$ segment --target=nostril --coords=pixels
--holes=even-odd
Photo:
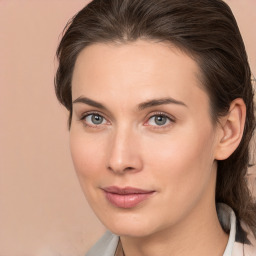
[[[114,168],[110,166],[108,166],[107,169],[115,173],[121,174],[127,171],[130,171],[135,169],[136,168],[130,167],[118,168]]]

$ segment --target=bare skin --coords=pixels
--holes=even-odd
[[[235,150],[241,139],[246,108],[240,98],[231,105],[229,115],[221,120],[221,125],[213,124],[210,115],[209,98],[198,79],[200,71],[196,63],[188,56],[177,49],[160,43],[139,40],[133,43],[122,45],[95,44],[85,48],[79,55],[75,66],[72,83],[73,114],[70,132],[70,145],[73,162],[82,188],[89,203],[101,222],[112,232],[119,235],[126,256],[149,256],[153,255],[192,256],[222,256],[228,240],[228,235],[223,231],[217,217],[215,205],[215,192],[217,165],[216,160],[225,159]],[[151,196],[135,206],[126,208],[115,205],[108,200],[104,189],[111,186],[116,186],[120,188],[133,187],[153,192]]]
[[[205,200],[209,200],[209,211],[206,211],[204,206],[200,204],[201,209],[195,209],[184,219],[172,227],[172,229],[167,229],[158,234],[153,235],[142,239],[130,237],[121,237],[122,244],[126,255],[142,256],[151,255],[169,255],[173,256],[198,255],[221,256],[223,255],[228,240],[228,236],[222,229],[216,215],[216,211],[214,207],[212,207],[212,203],[210,198],[205,198]],[[200,220],[199,222],[194,220]]]

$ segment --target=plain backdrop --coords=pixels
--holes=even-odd
[[[89,1],[78,0],[0,0],[0,256],[83,256],[87,250],[101,235],[105,230],[93,213],[85,200],[72,165],[69,149],[67,122],[67,112],[56,100],[53,81],[56,68],[55,52],[62,31],[67,21]],[[227,0],[236,17],[245,42],[252,71],[256,75],[256,0]],[[255,174],[255,169],[251,169],[251,185]]]

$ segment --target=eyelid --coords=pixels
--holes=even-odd
[[[84,112],[82,113],[80,118],[79,119],[81,120],[88,116],[88,115],[92,114],[96,114],[101,116],[105,118],[106,119],[104,115],[101,113],[97,111],[86,111],[88,112]]]
[[[176,122],[176,118],[175,118],[171,115],[164,112],[160,112],[162,111],[158,112],[154,112],[150,113],[147,117],[147,121],[146,122],[147,124],[150,119],[151,118],[155,116],[162,116],[167,117],[170,121],[171,123],[166,125],[158,126],[157,125],[155,126],[145,124],[147,125],[145,126],[150,126],[154,129],[161,129],[166,128],[170,126],[174,123]]]
[[[105,117],[105,115],[98,111],[86,111],[88,112],[84,112],[79,119],[80,121],[84,121],[87,116],[95,114],[96,115],[98,115],[104,118],[107,122],[108,125],[110,123],[107,117]],[[93,125],[83,122],[85,126],[86,126],[94,128],[101,128],[99,127],[107,124],[105,124]]]
[[[174,123],[176,122],[176,118],[171,115],[161,111],[157,111],[155,112],[151,112],[151,113],[147,115],[146,120],[147,121],[143,124],[146,126],[151,126],[153,130],[154,129],[162,129],[166,128],[170,126]],[[154,126],[146,124],[147,122],[148,124],[149,119],[158,115],[160,115],[166,117],[170,120],[171,123],[166,125],[158,126]],[[109,124],[111,123],[107,117],[102,113],[98,111],[89,111],[82,113],[80,118],[78,119],[81,121],[82,121],[88,116],[94,114],[102,116],[107,122],[108,125]],[[83,122],[85,126],[91,127],[94,128],[101,128],[99,127],[107,124],[93,125],[90,125],[84,122]]]

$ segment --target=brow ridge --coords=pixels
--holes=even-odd
[[[172,98],[168,97],[169,98],[162,98],[149,100],[145,102],[139,104],[137,108],[141,111],[147,108],[168,104],[174,104],[183,106],[187,107],[187,106],[184,102],[176,100]],[[79,97],[73,101],[73,104],[77,103],[81,103],[89,105],[103,110],[107,110],[107,108],[102,104],[98,102],[93,100],[86,97],[81,96]]]
[[[139,104],[138,107],[139,110],[144,110],[144,109],[156,106],[167,104],[175,104],[187,107],[187,106],[184,102],[176,100],[172,98],[168,97],[169,98],[163,98],[150,100]]]
[[[79,97],[73,101],[73,105],[75,103],[83,103],[91,106],[94,107],[105,110],[107,110],[107,108],[102,104],[98,102],[93,100],[86,97],[83,97],[81,96]]]

